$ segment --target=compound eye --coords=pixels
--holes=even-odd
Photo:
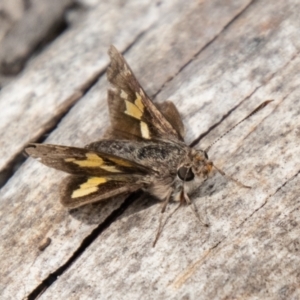
[[[194,179],[194,174],[191,169],[191,168],[182,167],[178,169],[177,174],[179,178],[183,181],[190,181]]]

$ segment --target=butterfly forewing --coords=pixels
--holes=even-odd
[[[152,102],[146,94],[136,79],[132,71],[122,55],[117,50],[114,46],[111,46],[109,52],[111,60],[111,64],[107,71],[107,75],[109,82],[113,85],[114,89],[108,92],[108,102],[110,113],[112,126],[115,130],[124,132],[130,135],[147,140],[158,138],[171,139],[177,140],[182,138],[181,133],[177,131]]]
[[[132,161],[115,156],[111,154],[93,151],[85,148],[80,148],[63,146],[40,144],[30,144],[25,150],[30,156],[37,159],[42,163],[48,166],[71,174],[78,175],[101,176],[117,176],[123,174],[145,175],[151,173],[150,169]]]

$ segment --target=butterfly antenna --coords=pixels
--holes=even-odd
[[[205,152],[208,152],[212,146],[220,140],[235,128],[243,122],[252,116],[265,107],[271,102],[274,100],[266,100],[257,107],[248,115],[232,127],[219,137],[211,144],[205,149]],[[218,170],[221,174],[220,170]],[[228,175],[224,175],[225,177]]]
[[[222,170],[218,168],[214,165],[212,166],[223,176],[227,179],[232,181],[236,183],[239,186],[243,188],[251,189],[251,186],[248,186],[243,184],[238,180],[228,175]]]
[[[196,217],[198,219],[202,226],[207,227],[209,227],[209,224],[204,222],[201,218],[197,207],[194,201],[190,201],[192,205],[190,205],[190,206]]]

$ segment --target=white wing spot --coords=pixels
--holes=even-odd
[[[121,90],[120,97],[125,100],[129,99],[128,98],[128,94],[123,90]]]
[[[145,122],[141,121],[140,124],[141,133],[143,138],[148,139],[150,139],[150,134],[148,126]]]
[[[124,72],[122,72],[126,75],[131,75],[131,73],[126,64],[124,64]]]

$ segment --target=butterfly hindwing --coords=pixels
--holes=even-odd
[[[180,115],[174,103],[170,101],[163,101],[165,102],[155,104],[157,107],[163,115],[176,131],[178,134],[179,139],[183,141],[184,140],[185,132],[184,124],[183,123]]]
[[[62,182],[60,191],[61,193],[61,202],[65,207],[72,208],[78,207],[86,204],[96,202],[101,200],[105,200],[114,196],[127,193],[130,193],[137,190],[143,185],[132,182],[132,178],[128,177],[111,178],[105,177],[81,176],[69,176]]]
[[[114,90],[109,90],[108,95],[108,102],[111,118],[112,128],[117,131],[123,131],[125,139],[127,135],[144,139],[164,138],[177,140],[182,138],[181,133],[178,132],[157,108],[148,97],[136,79],[132,71],[122,55],[117,50],[114,46],[111,46],[109,52],[111,63],[107,71],[107,76],[109,81],[113,86]]]

